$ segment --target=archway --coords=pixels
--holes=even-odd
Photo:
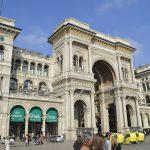
[[[40,107],[34,107],[30,110],[30,114],[29,112],[30,116],[29,121],[29,131],[30,135],[31,133],[35,135],[35,136],[42,133],[41,129],[42,127],[42,111]]]
[[[83,102],[85,101],[79,100],[75,102],[74,107],[74,120],[75,126],[76,128],[80,128],[85,127],[85,111],[87,108],[85,103]]]
[[[21,106],[15,106],[11,109],[10,114],[10,121],[9,134],[10,136],[14,135],[15,137],[19,137],[21,139],[23,136],[25,128],[25,109]]]
[[[46,113],[46,134],[50,136],[51,135],[57,135],[58,133],[58,111],[54,108],[49,108]]]
[[[115,71],[114,70],[112,66],[107,62],[103,60],[99,60],[95,62],[92,69],[93,69],[94,78],[96,81],[94,86],[95,88],[95,101],[99,108],[100,107],[98,114],[99,114],[99,119],[97,119],[98,122],[96,123],[99,130],[100,131],[105,129],[105,130],[109,131],[114,131],[117,129],[116,116],[116,110],[114,94],[114,83],[116,79]],[[106,104],[107,102],[108,110],[106,110]],[[107,113],[109,114],[104,116],[104,114],[107,114]],[[107,131],[103,131],[101,132],[105,132]],[[103,109],[104,107],[105,109]]]

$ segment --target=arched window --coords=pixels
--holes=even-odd
[[[4,59],[4,46],[0,45],[0,61],[3,61]]]
[[[28,61],[24,61],[23,63],[22,70],[23,74],[27,74],[28,72],[28,63],[29,65]]]
[[[79,70],[82,71],[83,71],[83,57],[81,57],[83,56],[79,57]]]
[[[42,75],[42,64],[38,64],[37,67],[37,75]]]
[[[32,89],[32,85],[33,85],[32,81],[28,80],[27,79],[24,83],[24,89],[25,91],[30,90]]]
[[[142,85],[143,87],[143,91],[146,91],[146,87],[144,82]]]
[[[15,62],[15,71],[19,72],[21,69],[21,60],[20,59],[16,59]]]
[[[31,75],[35,74],[35,63],[33,62],[31,62],[30,67],[30,74],[33,74]]]
[[[17,79],[13,78],[11,78],[10,81],[10,91],[16,91],[17,89]]]
[[[145,96],[146,100],[146,104],[150,105],[150,96],[148,95]]]
[[[47,88],[46,83],[42,82],[40,82],[39,85],[38,89],[39,93],[43,93],[47,91]]]
[[[150,87],[149,82],[146,83],[147,89],[149,91],[150,91]]]
[[[78,68],[78,59],[77,55],[74,55],[73,58],[73,62],[74,70],[76,70],[77,72]]]
[[[48,76],[48,72],[49,66],[45,65],[44,68],[44,76],[47,77]]]
[[[58,54],[59,56],[57,58],[57,67],[58,73],[61,73],[63,69],[63,55],[61,54],[62,55]]]

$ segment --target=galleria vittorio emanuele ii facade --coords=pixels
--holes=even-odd
[[[113,37],[96,31],[90,28],[88,24],[79,21],[72,18],[65,19],[53,32],[48,39],[48,43],[52,45],[53,51],[53,55],[49,57],[39,53],[15,46],[12,44],[22,30],[16,27],[15,26],[15,20],[0,17],[0,135],[3,137],[13,134],[18,137],[22,137],[25,134],[32,133],[37,134],[42,132],[44,136],[51,134],[65,135],[66,139],[75,139],[76,135],[76,131],[80,128],[92,128],[95,132],[99,131],[104,132],[108,131],[117,132],[123,132],[131,127],[150,127],[150,107],[142,103],[141,89],[137,84],[137,79],[135,79],[133,65],[133,54],[136,49],[132,47],[129,42],[118,37]]]

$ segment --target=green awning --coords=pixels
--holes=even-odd
[[[57,112],[55,109],[49,109],[47,112],[46,117],[47,115],[46,120],[46,122],[57,122],[58,113]]]
[[[10,117],[10,122],[25,122],[25,110],[21,107],[17,106],[19,107],[15,107],[11,110]]]
[[[42,113],[40,109],[41,108],[36,107],[34,108],[32,108],[30,112],[30,117],[29,121],[32,122],[42,122]]]

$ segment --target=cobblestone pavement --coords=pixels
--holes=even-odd
[[[11,146],[10,150],[73,150],[72,146],[73,144],[73,142],[71,141],[65,141],[65,143],[46,143],[46,142],[42,145],[36,145],[30,144],[30,146],[28,147],[25,146],[24,143],[22,143],[18,142]],[[150,138],[149,136],[144,144],[140,144],[124,145],[122,146],[122,150],[150,150]],[[0,145],[0,150],[5,150],[4,145]]]

